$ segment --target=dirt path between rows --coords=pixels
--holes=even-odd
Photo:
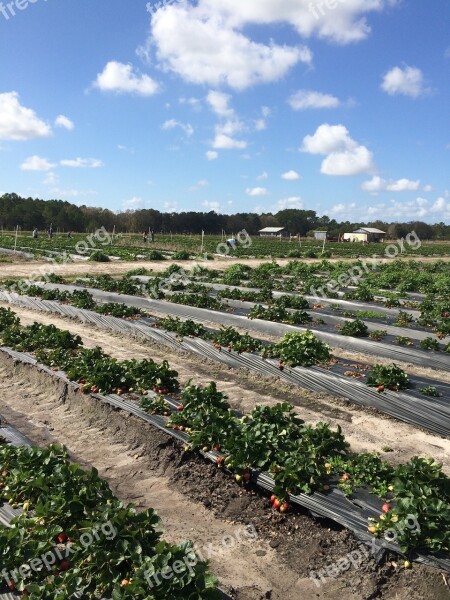
[[[271,514],[254,492],[241,489],[219,470],[185,454],[171,438],[139,420],[88,397],[69,390],[60,382],[29,365],[17,364],[0,352],[0,380],[3,392],[0,405],[0,411],[6,419],[39,445],[58,442],[67,445],[72,458],[86,467],[95,466],[121,500],[134,502],[141,509],[154,507],[161,516],[167,539],[175,543],[190,537],[204,556],[210,556],[212,570],[219,576],[222,586],[238,600],[291,600],[306,599],[355,600],[379,598],[385,600],[422,600],[427,597],[437,600],[447,600],[450,596],[438,571],[417,565],[409,572],[398,567],[399,561],[389,561],[378,569],[372,560],[362,560],[336,578],[327,578],[319,588],[309,577],[310,569],[320,569],[359,549],[350,533],[317,522],[306,515],[275,515],[270,523],[266,517]],[[245,525],[252,533],[252,540],[244,534]]]
[[[217,363],[183,352],[179,352],[142,340],[127,337],[57,316],[21,308],[14,307],[14,311],[20,316],[23,326],[36,321],[47,324],[52,323],[60,328],[81,336],[86,347],[100,346],[109,354],[119,359],[140,358],[152,358],[158,362],[167,359],[171,367],[177,370],[182,385],[190,379],[197,384],[205,384],[212,380],[216,381],[219,390],[226,393],[232,406],[238,410],[248,413],[259,403],[273,405],[281,401],[291,402],[302,419],[313,424],[325,420],[333,427],[340,426],[354,452],[377,451],[387,460],[395,464],[409,460],[413,455],[432,456],[444,465],[445,471],[450,474],[450,440],[419,430],[412,426],[381,415],[375,411],[355,406],[346,401],[321,393],[316,393],[290,386],[276,379],[263,378],[259,375],[242,370],[231,369]],[[393,451],[384,452],[383,447]]]

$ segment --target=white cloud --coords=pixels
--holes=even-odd
[[[36,171],[49,171],[57,165],[51,163],[45,158],[40,157],[35,155],[29,157],[21,164],[20,168],[21,170]]]
[[[51,194],[55,197],[63,199],[69,197],[75,198],[78,197],[94,196],[98,194],[95,190],[88,190],[68,189],[54,188],[49,190],[49,194]]]
[[[49,137],[52,132],[48,124],[39,118],[33,110],[25,107],[20,104],[18,92],[0,93],[0,139],[7,140],[29,140],[35,138]]]
[[[267,189],[263,187],[256,187],[252,188],[247,188],[246,190],[246,194],[253,197],[258,197],[267,196],[269,193]]]
[[[265,119],[261,118],[259,119],[257,119],[254,123],[254,127],[256,131],[262,131],[266,129],[266,123]]]
[[[202,109],[200,100],[194,97],[190,97],[188,98],[184,97],[180,97],[179,99],[179,103],[183,105],[187,105],[191,107],[195,112],[198,112]]]
[[[326,157],[322,163],[321,172],[326,175],[343,176],[350,176],[373,171],[373,157],[371,152],[364,146],[359,146],[353,149],[335,152]]]
[[[256,177],[256,180],[267,180],[268,178],[268,173],[265,171]]]
[[[210,150],[206,152],[206,157],[208,161],[216,160],[217,159],[219,155],[218,152],[211,150]]]
[[[191,124],[187,123],[188,124],[185,124],[174,119],[170,119],[165,121],[162,126],[163,131],[164,130],[170,130],[175,128],[178,127],[182,129],[189,138],[194,132],[194,130]]]
[[[304,205],[302,198],[299,196],[292,196],[287,198],[278,200],[275,209],[277,212],[286,209],[303,209]]]
[[[398,67],[394,67],[384,75],[381,88],[390,95],[403,95],[416,98],[429,92],[429,88],[425,87],[424,77],[422,71],[416,67],[405,66],[404,68]]]
[[[204,201],[201,205],[211,211],[219,212],[221,210],[221,206],[219,202],[215,201]]]
[[[214,139],[213,144],[213,148],[218,149],[245,149],[247,146],[247,142],[243,140],[237,140],[229,136],[222,133],[217,133]]]
[[[320,2],[307,0],[243,0],[229,0],[219,3],[215,0],[199,0],[197,9],[192,8],[191,12],[199,18],[216,18],[217,22],[225,29],[242,29],[248,25],[288,24],[296,30],[301,38],[315,36],[341,44],[351,43],[365,39],[370,33],[371,29],[367,22],[366,15],[372,12],[380,12],[385,8],[396,4],[398,0],[348,0]],[[170,8],[166,6],[160,9],[152,20],[164,18],[168,21],[171,17]]]
[[[346,127],[342,125],[331,126],[327,124],[322,124],[313,135],[305,136],[301,150],[311,154],[319,154],[328,155],[323,161],[321,167],[321,173],[328,175],[343,176],[350,176],[373,171],[374,167],[372,153],[364,146],[359,144],[351,138]]]
[[[74,168],[98,168],[104,166],[104,163],[100,160],[92,158],[81,158],[79,157],[75,159],[65,159],[60,161],[60,165],[62,166]]]
[[[120,151],[126,152],[132,154],[134,154],[135,151],[134,148],[128,147],[124,145],[120,144],[118,144],[117,147]]]
[[[212,109],[218,116],[228,118],[226,119],[234,118],[235,114],[234,110],[229,106],[231,98],[231,95],[219,91],[209,90],[207,97],[207,101]]]
[[[411,191],[417,191],[420,187],[420,180],[413,181],[405,178],[394,181],[387,181],[378,176],[374,176],[371,180],[364,182],[360,187],[365,191],[376,193],[382,191],[396,192]]]
[[[71,120],[67,117],[63,115],[59,115],[56,119],[55,121],[55,125],[59,127],[62,127],[68,130],[73,130],[74,128],[74,124],[72,120]]]
[[[192,192],[194,191],[198,191],[200,189],[209,185],[209,184],[208,180],[204,179],[200,179],[195,185],[189,187],[188,190]]]
[[[140,75],[133,72],[133,68],[131,64],[125,64],[115,61],[109,61],[102,72],[98,74],[96,80],[93,85],[103,91],[108,91],[120,93],[127,93],[136,94],[144,96],[151,96],[159,91],[159,84],[146,74]]]
[[[124,201],[122,205],[125,210],[135,210],[143,207],[144,203],[143,199],[142,198],[137,196],[133,196],[133,197]]]
[[[276,45],[273,41],[267,45],[252,40],[239,31],[223,13],[227,13],[229,8],[236,15],[241,9],[229,2],[222,6],[216,2],[211,3],[204,1],[197,6],[193,6],[183,3],[165,7],[154,14],[151,23],[151,34],[157,49],[157,57],[162,68],[176,73],[188,82],[216,86],[225,84],[232,88],[242,90],[257,84],[277,81],[283,77],[299,62],[310,63],[312,59],[311,51],[303,46]]]
[[[450,202],[443,196],[438,198],[433,202],[419,196],[413,200],[403,201],[393,200],[368,206],[365,203],[359,206],[355,203],[344,204],[344,203],[333,206],[328,212],[330,216],[337,216],[342,219],[347,219],[351,221],[366,221],[369,214],[372,220],[379,218],[383,220],[389,220],[410,221],[418,219],[425,219],[432,222],[450,219]]]
[[[340,107],[340,102],[338,98],[329,94],[308,90],[300,90],[289,97],[288,102],[292,109],[296,110],[317,109],[325,109]]]
[[[54,186],[58,184],[59,179],[57,175],[54,172],[50,171],[48,173],[43,181],[44,184],[47,185],[52,185]]]
[[[301,177],[295,170],[291,170],[286,172],[281,175],[281,178],[288,181],[293,181],[301,179]]]

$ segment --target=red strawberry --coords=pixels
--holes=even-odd
[[[67,539],[68,541],[68,536],[64,533],[60,533],[57,537],[58,542],[62,544],[66,543]]]
[[[60,563],[59,567],[61,571],[67,571],[70,567],[70,565],[68,561],[64,560]]]
[[[178,411],[182,411],[184,407],[181,403],[177,408]]]
[[[387,503],[384,503],[382,507],[382,511],[386,513],[390,511],[391,510],[391,506]]]

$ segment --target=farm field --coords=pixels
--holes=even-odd
[[[94,465],[120,500],[135,503],[139,511],[155,508],[162,519],[165,539],[172,545],[191,538],[197,549],[210,548],[210,571],[219,579],[217,584],[229,597],[244,600],[264,598],[401,598],[449,598],[450,546],[450,310],[449,301],[450,273],[446,262],[391,261],[353,280],[342,276],[360,263],[290,261],[255,263],[204,262],[194,270],[167,261],[147,263],[111,278],[118,263],[65,264],[43,285],[33,280],[33,263],[17,267],[14,279],[11,264],[1,268],[0,329],[2,344],[0,376],[5,387],[0,414],[41,447],[56,442],[67,446],[70,457],[87,469]],[[349,554],[361,550],[361,542],[374,551],[346,569],[330,569]],[[145,597],[137,572],[135,587],[120,588],[112,598]],[[154,598],[185,598],[162,588]],[[196,590],[195,598],[216,598],[212,590]],[[26,286],[18,282],[27,273],[32,279]],[[323,296],[315,296],[319,282]]]
[[[67,260],[67,254],[76,257],[87,258],[98,253],[117,259],[129,261],[138,260],[162,260],[166,259],[181,260],[198,257],[211,260],[218,255],[226,255],[230,258],[235,257],[243,259],[260,258],[303,258],[307,259],[328,258],[354,259],[360,257],[384,257],[389,246],[388,257],[395,257],[399,255],[407,257],[450,257],[450,242],[421,242],[415,235],[401,242],[394,240],[384,243],[372,243],[368,244],[327,242],[323,247],[323,242],[307,239],[271,239],[240,233],[236,235],[237,246],[229,251],[225,243],[227,235],[205,235],[202,243],[202,235],[156,234],[154,242],[148,241],[144,243],[141,235],[125,234],[116,235],[105,230],[99,230],[90,234],[73,234],[71,238],[64,234],[55,234],[51,240],[43,234],[35,240],[29,232],[22,232],[16,237],[13,232],[0,234],[0,248],[20,251],[35,257],[45,257],[57,260]]]

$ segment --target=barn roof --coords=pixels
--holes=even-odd
[[[278,233],[286,229],[284,228],[286,227],[266,227],[260,230],[259,229],[259,233]]]

